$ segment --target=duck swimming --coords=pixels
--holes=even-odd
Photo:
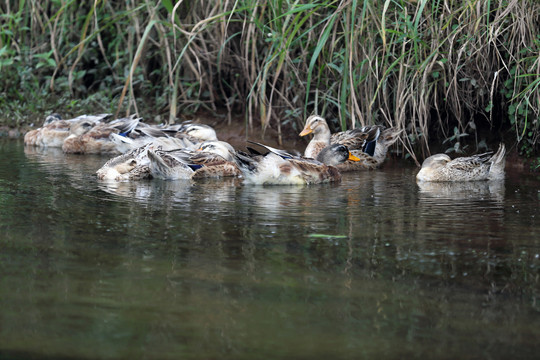
[[[375,142],[373,156],[361,150],[351,150],[351,153],[360,159],[358,162],[347,161],[342,164],[336,165],[341,172],[364,170],[369,170],[379,168],[384,163],[388,151],[391,145],[392,145],[398,140],[401,130],[397,130],[393,128],[383,129]]]
[[[205,141],[196,152],[186,149],[179,149],[170,151],[158,150],[149,150],[148,154],[150,171],[153,177],[169,180],[206,178],[213,177],[239,176],[241,173],[234,159],[235,150],[231,145],[223,141]]]
[[[476,155],[469,157],[460,157],[453,160],[446,154],[435,154],[425,159],[419,172],[416,177],[417,181],[430,181],[434,182],[457,181],[504,180],[505,154],[505,147],[502,142],[494,155],[487,153]]]
[[[371,125],[356,129],[331,134],[329,127],[325,119],[317,115],[312,115],[306,121],[305,127],[299,135],[305,136],[311,133],[315,134],[303,153],[305,157],[315,158],[320,151],[331,144],[341,144],[346,145],[353,155],[359,159],[359,162],[347,161],[337,166],[341,172],[378,168],[382,164],[386,156],[388,149],[398,138],[400,131],[397,131],[392,128],[386,129],[382,126],[378,125]]]
[[[48,116],[47,116],[42,127],[27,132],[24,137],[24,144],[28,146],[51,147],[61,148],[66,138],[72,135],[78,136],[87,132],[105,119],[111,115],[109,114],[91,115],[82,115],[72,119],[63,120],[59,114],[53,114]]]
[[[180,139],[169,137],[158,137],[151,142],[137,148],[130,150],[107,161],[96,173],[98,180],[130,181],[152,178],[149,166],[150,162],[148,158],[148,149],[157,149],[161,151],[170,151],[179,149],[179,143],[182,144]]]
[[[304,136],[312,133],[314,136],[306,148],[304,153],[304,157],[315,158],[322,149],[332,144],[341,144],[345,145],[351,150],[361,150],[373,156],[375,142],[380,134],[382,127],[376,125],[368,126],[361,128],[349,130],[331,134],[327,121],[323,118],[317,115],[311,115],[306,121],[305,127],[299,135]]]
[[[148,149],[150,146],[149,144],[132,150],[108,160],[96,173],[98,179],[101,180],[127,181],[151,178],[150,171],[148,166],[149,162],[147,156]]]
[[[137,126],[127,135],[114,133],[111,133],[110,140],[116,145],[116,150],[120,153],[127,153],[127,152],[150,143],[159,144],[167,144],[167,147],[171,149],[186,148],[193,145],[193,144],[185,139],[178,138],[171,136],[171,132],[168,128],[164,128],[157,126],[149,125],[145,123],[139,122]]]
[[[194,144],[199,144],[205,141],[218,141],[217,135],[215,130],[211,126],[203,124],[198,124],[187,122],[175,126],[171,126],[170,129],[175,131],[175,137],[188,141]]]
[[[247,154],[238,153],[236,157],[237,161],[245,179],[245,183],[256,184],[271,185],[317,184],[322,183],[337,182],[341,180],[341,175],[336,166],[337,165],[347,160],[358,161],[357,157],[353,156],[345,145],[338,144],[334,144],[325,148],[317,155],[317,159],[304,158],[293,156],[285,152],[277,150],[261,144],[256,144],[264,147],[271,151],[264,155],[254,152]]]
[[[85,133],[81,135],[71,134],[63,141],[62,149],[65,153],[80,154],[118,154],[119,152],[116,145],[111,139],[111,133],[120,134],[126,136],[139,124],[140,118],[136,118],[135,116],[128,117],[114,120],[108,123],[101,123],[95,126]]]

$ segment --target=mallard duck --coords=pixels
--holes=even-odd
[[[116,145],[111,139],[111,134],[115,133],[126,136],[128,134],[138,125],[141,119],[131,115],[130,117],[118,119],[112,121],[108,123],[102,123],[95,126],[87,132],[81,135],[72,134],[65,139],[61,149],[66,153],[81,154],[115,154],[120,153]]]
[[[148,165],[149,162],[147,156],[148,149],[151,145],[146,145],[110,159],[96,172],[97,178],[100,180],[106,180],[123,181],[147,179],[151,177]]]
[[[82,115],[72,119],[62,120],[61,116],[57,114],[53,114],[48,116],[47,116],[42,127],[27,132],[24,137],[24,144],[29,146],[52,147],[62,147],[63,143],[67,137],[71,135],[78,136],[87,132],[93,127],[100,123],[111,114],[89,115]]]
[[[101,180],[113,180],[117,181],[138,180],[152,177],[149,168],[150,161],[148,158],[148,149],[158,149],[164,151],[170,151],[179,149],[179,144],[181,145],[182,141],[178,139],[169,137],[160,137],[153,139],[153,141],[142,146],[128,151],[109,160],[97,171],[97,177]]]
[[[116,146],[116,150],[120,153],[125,153],[150,143],[155,143],[154,147],[166,145],[170,149],[187,148],[192,145],[192,143],[183,139],[170,136],[168,130],[140,122],[139,123],[136,128],[131,131],[128,135],[122,135],[111,132],[110,139]]]
[[[389,147],[396,141],[400,132],[393,129],[386,129],[379,125],[371,125],[332,134],[325,119],[317,115],[312,115],[306,120],[306,124],[299,136],[305,136],[311,133],[315,134],[303,153],[305,157],[315,158],[320,151],[331,144],[342,144],[347,146],[351,153],[360,159],[358,162],[348,161],[338,166],[341,172],[366,169],[372,169],[381,165],[384,160]]]
[[[361,150],[351,150],[351,153],[360,159],[358,162],[347,161],[342,164],[336,165],[341,172],[376,169],[381,166],[386,158],[389,147],[395,143],[399,137],[401,131],[393,128],[389,128],[381,131],[376,141],[373,156]]]
[[[257,153],[248,154],[240,153],[236,154],[237,161],[245,179],[245,183],[268,185],[316,184],[322,183],[335,182],[341,181],[341,174],[335,165],[342,163],[349,159],[357,162],[358,159],[351,154],[345,145],[338,144],[334,144],[325,148],[318,154],[317,159],[304,158],[293,156],[285,152],[281,151],[262,145],[271,151],[264,155]]]
[[[304,154],[305,157],[316,158],[320,151],[329,145],[334,144],[342,144],[347,146],[349,150],[361,150],[373,156],[375,147],[375,143],[383,127],[376,125],[366,126],[361,128],[353,129],[331,134],[327,121],[323,118],[317,115],[311,115],[306,121],[305,127],[299,135],[304,136],[312,133],[314,136],[306,148]]]
[[[480,154],[469,157],[460,157],[453,160],[446,154],[435,154],[425,159],[419,172],[415,178],[419,181],[432,181],[436,182],[451,181],[467,181],[490,180],[499,180],[504,179],[505,153],[505,147],[502,142],[494,156],[489,153]]]
[[[169,129],[175,131],[175,137],[185,140],[189,141],[195,144],[199,144],[205,141],[216,141],[218,140],[216,132],[211,126],[202,124],[198,124],[188,122],[181,124],[175,126],[170,126]]]
[[[186,179],[194,179],[212,177],[239,176],[241,173],[233,158],[235,151],[231,145],[222,141],[205,141],[196,152],[186,149],[181,149],[169,151],[159,150],[149,150],[148,153],[150,171],[153,177],[169,180]]]

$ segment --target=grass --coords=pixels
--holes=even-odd
[[[319,113],[326,117],[334,130],[356,127],[372,123],[380,123],[406,130],[400,148],[414,157],[426,157],[436,145],[451,152],[478,151],[488,142],[503,140],[515,142],[523,155],[536,156],[539,149],[540,75],[540,3],[533,0],[480,1],[416,0],[356,1],[321,0],[310,2],[279,0],[193,1],[154,0],[114,2],[106,1],[82,2],[51,0],[9,0],[0,5],[0,70],[2,74],[0,107],[14,125],[20,125],[52,111],[134,113],[153,119],[157,115],[170,122],[201,110],[217,111],[225,108],[229,122],[234,114],[243,113],[248,128],[264,132],[269,126],[281,132],[298,132],[308,114]]]

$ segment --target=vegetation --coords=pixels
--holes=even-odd
[[[23,125],[53,111],[74,113],[110,111],[117,114],[138,113],[149,120],[160,114],[168,122],[204,109],[215,112],[224,110],[230,122],[234,113],[243,113],[247,125],[263,131],[272,126],[279,131],[298,131],[307,115],[317,113],[327,116],[334,128],[349,128],[371,123],[382,123],[405,129],[403,148],[413,156],[426,156],[432,143],[442,143],[448,151],[479,150],[489,141],[514,140],[522,154],[530,156],[538,153],[540,141],[539,115],[540,111],[540,2],[533,0],[469,0],[465,1],[427,0],[321,0],[317,1],[267,0],[205,1],[185,0],[105,1],[78,2],[71,0],[8,0],[0,4],[0,70],[2,74],[0,108],[10,125]]]

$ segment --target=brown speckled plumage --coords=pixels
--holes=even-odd
[[[237,161],[244,175],[246,183],[266,185],[304,185],[334,182],[339,182],[341,179],[341,175],[338,169],[334,165],[341,163],[348,158],[355,159],[350,154],[346,146],[337,144],[331,146],[324,149],[319,155],[317,160],[308,158],[295,157],[280,150],[271,148],[261,144],[256,144],[264,147],[270,151],[264,155],[257,155],[237,154]]]
[[[501,143],[498,150],[492,157],[490,153],[481,154],[468,157],[462,157],[451,160],[449,156],[445,154],[436,154],[425,159],[419,172],[416,177],[418,181],[467,181],[490,180],[499,180],[504,179],[505,151],[505,146]]]
[[[347,146],[355,156],[361,159],[355,162],[349,160],[344,163],[337,166],[340,171],[354,171],[372,169],[379,167],[384,161],[388,149],[398,138],[400,132],[392,128],[386,129],[378,125],[372,125],[331,134],[327,123],[325,119],[316,115],[312,115],[306,120],[306,124],[300,135],[304,136],[310,133],[315,134],[305,150],[304,156],[314,158],[326,147],[332,144],[342,144]],[[366,153],[366,145],[372,141],[376,141],[375,149],[372,156]]]

